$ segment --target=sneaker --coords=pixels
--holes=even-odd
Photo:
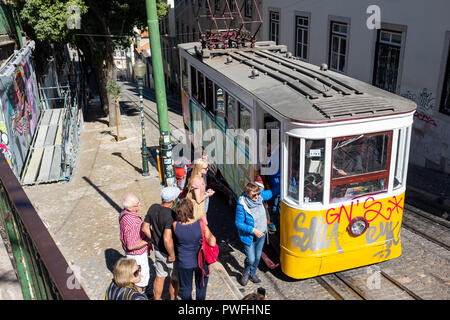
[[[257,283],[256,284],[261,282],[261,281],[256,274],[251,276],[250,275],[250,279],[253,283]]]
[[[248,282],[250,274],[249,276],[249,273],[244,273],[240,279],[240,281],[239,281],[242,286],[246,286]]]

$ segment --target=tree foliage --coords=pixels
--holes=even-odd
[[[141,29],[147,27],[146,6],[145,0],[19,0],[13,0],[19,12],[23,23],[28,25],[38,42],[52,42],[56,44],[62,44],[69,43],[76,46],[81,51],[96,74],[105,111],[111,110],[113,99],[105,86],[114,80],[114,70],[113,53],[115,48],[122,48],[130,44],[131,39],[134,35],[133,31],[134,27]],[[72,7],[76,7],[81,19],[80,24],[80,29],[70,29],[67,22],[73,15]],[[157,0],[157,8],[159,17],[166,16],[169,6],[164,2]]]

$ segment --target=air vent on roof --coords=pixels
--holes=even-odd
[[[356,96],[354,97],[345,97],[337,99],[329,99],[318,102],[313,105],[314,108],[322,114],[325,118],[330,119],[360,118],[366,116],[377,116],[377,115],[394,113],[397,109],[383,98]]]

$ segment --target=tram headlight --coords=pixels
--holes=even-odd
[[[361,235],[366,231],[369,226],[368,220],[363,217],[357,217],[353,219],[352,219],[349,224],[347,228],[347,230],[352,237],[356,237]]]

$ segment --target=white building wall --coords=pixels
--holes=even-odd
[[[416,101],[418,108],[413,127],[410,161],[417,164],[450,173],[450,116],[439,112],[444,73],[450,39],[450,0],[425,1],[421,0],[279,0],[266,0],[263,5],[263,14],[264,24],[262,35],[263,40],[269,39],[269,10],[276,10],[280,11],[280,44],[286,44],[290,52],[295,53],[295,16],[307,13],[310,18],[308,62],[317,65],[328,62],[329,41],[330,37],[329,22],[332,18],[341,19],[349,25],[346,65],[345,74],[372,84],[377,31],[367,28],[367,21],[372,13],[365,12],[370,5],[376,5],[380,8],[382,28],[387,26],[403,32],[399,74],[397,82],[397,93]]]

